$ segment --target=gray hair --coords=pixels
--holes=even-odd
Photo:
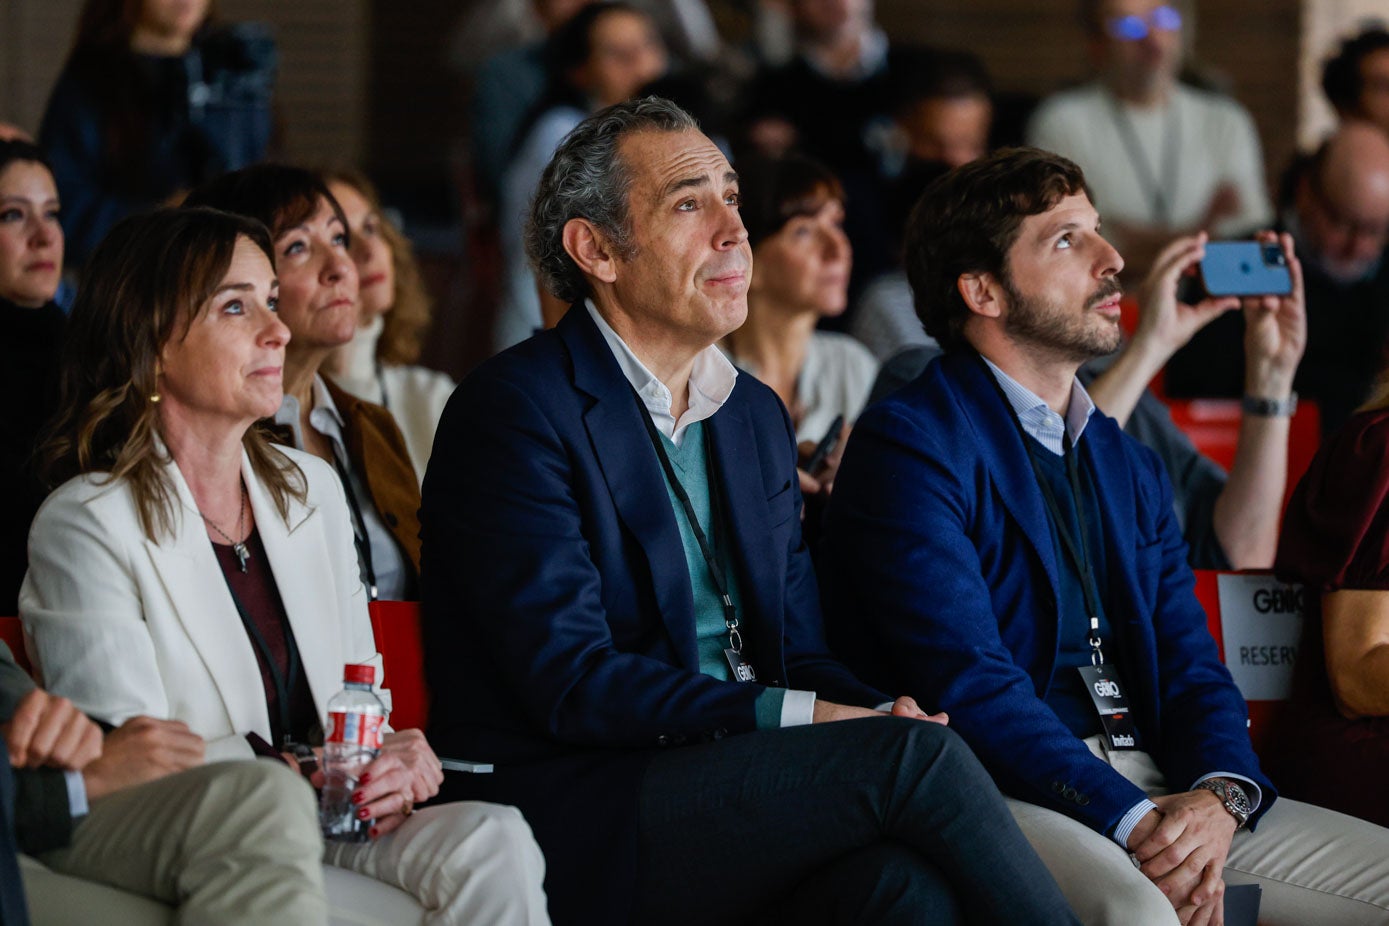
[[[590,294],[590,283],[562,245],[565,225],[573,218],[584,218],[602,232],[621,256],[627,258],[637,250],[632,241],[627,199],[632,173],[617,152],[622,138],[640,131],[680,132],[700,130],[697,121],[679,106],[663,98],[653,96],[612,105],[587,118],[563,139],[544,171],[532,202],[525,233],[525,245],[530,262],[545,288],[556,297],[572,304]]]

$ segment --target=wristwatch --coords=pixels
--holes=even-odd
[[[1208,790],[1217,795],[1221,800],[1225,809],[1234,817],[1237,823],[1237,830],[1245,826],[1253,809],[1250,801],[1242,785],[1236,781],[1221,777],[1212,777],[1199,782],[1195,787]]]
[[[317,771],[319,765],[319,761],[312,747],[302,743],[288,743],[285,750],[293,755],[298,765],[299,772],[306,779],[311,777],[313,773]]]
[[[1242,401],[1242,411],[1253,416],[1264,417],[1292,417],[1296,412],[1298,401],[1298,396],[1294,391],[1287,398],[1279,399],[1244,394]]]

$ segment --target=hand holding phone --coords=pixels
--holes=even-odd
[[[836,449],[841,438],[844,422],[844,416],[840,414],[835,417],[826,433],[816,446],[804,469],[813,476],[823,468],[829,456]]]

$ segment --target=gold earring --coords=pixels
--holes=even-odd
[[[156,392],[149,395],[149,400],[151,404],[159,404],[162,399],[161,393]]]

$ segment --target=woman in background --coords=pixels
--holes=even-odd
[[[278,55],[268,31],[258,24],[215,25],[212,0],[85,0],[79,19],[74,44],[47,106],[40,130],[40,144],[49,156],[65,206],[63,221],[70,259],[79,267],[107,230],[123,216],[162,204],[218,174],[264,159],[273,130],[272,93]]]
[[[273,416],[282,441],[330,463],[340,476],[351,512],[362,578],[372,599],[410,600],[416,597],[419,563],[419,484],[401,433],[389,411],[344,392],[320,374],[330,356],[354,337],[360,316],[358,274],[350,255],[351,238],[343,212],[319,175],[306,169],[265,163],[224,175],[194,190],[186,200],[189,206],[207,206],[254,219],[271,229],[279,281],[279,315],[292,334],[285,361],[283,401]]]
[[[5,436],[0,445],[0,496],[5,498],[0,533],[0,613],[15,614],[17,597],[27,564],[26,544],[29,526],[44,494],[29,463],[40,429],[57,408],[57,379],[64,315],[52,301],[58,289],[64,254],[58,191],[41,151],[29,141],[0,141],[0,333],[0,352],[0,393],[7,403]]]
[[[456,385],[448,375],[416,364],[431,323],[431,303],[409,240],[384,214],[376,188],[356,171],[336,170],[325,173],[329,189],[344,211],[351,240],[350,253],[358,272],[361,316],[354,339],[331,357],[325,370],[337,385],[353,395],[388,409],[401,429],[417,476],[422,483],[440,413]]]
[[[844,228],[844,192],[837,179],[827,166],[793,153],[776,159],[755,158],[738,164],[742,217],[754,255],[746,323],[724,339],[723,346],[735,363],[771,387],[789,409],[804,459],[839,419],[844,436],[865,405],[878,371],[878,362],[864,346],[845,334],[816,330],[820,318],[842,314],[847,305],[852,253]],[[803,488],[810,493],[819,488],[803,480]],[[823,469],[811,477],[827,476]]]
[[[1260,757],[1285,795],[1389,826],[1389,794],[1383,786],[1389,770],[1389,466],[1389,381],[1384,381],[1363,408],[1323,444],[1292,495],[1284,517],[1275,569],[1281,579],[1305,585],[1304,633],[1295,666],[1292,696],[1276,717],[1269,738],[1273,751]]]

